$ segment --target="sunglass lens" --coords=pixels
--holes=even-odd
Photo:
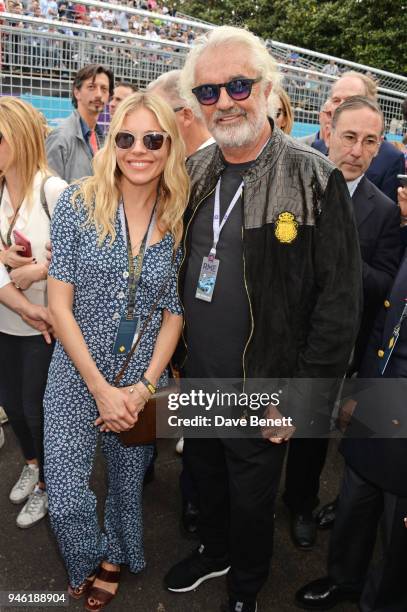
[[[150,150],[157,150],[161,148],[164,142],[164,135],[159,133],[153,133],[151,134],[146,134],[143,138],[143,142],[145,147]]]
[[[251,90],[251,82],[243,79],[237,79],[229,82],[226,87],[229,95],[232,99],[239,100],[243,100],[249,97]]]
[[[204,104],[210,105],[215,103],[219,99],[220,91],[220,87],[216,85],[212,85],[203,85],[200,87],[196,88],[197,92],[197,96],[200,103],[206,105]]]
[[[130,133],[124,132],[120,132],[116,135],[115,142],[117,147],[121,149],[129,149],[133,146],[135,141],[135,137]]]

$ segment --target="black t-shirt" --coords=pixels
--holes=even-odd
[[[241,377],[243,373],[243,353],[250,331],[250,315],[248,298],[244,282],[242,232],[243,222],[242,197],[237,201],[221,232],[217,248],[216,258],[220,261],[212,302],[206,302],[195,297],[203,257],[208,256],[213,243],[213,220],[215,196],[213,192],[200,206],[192,223],[189,236],[191,247],[187,263],[183,299],[185,310],[185,328],[188,351],[185,366],[187,378],[230,378]],[[253,162],[242,164],[228,164],[222,175],[220,194],[220,223],[241,182],[243,173]]]

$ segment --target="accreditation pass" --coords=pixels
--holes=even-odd
[[[207,257],[203,257],[198,283],[195,296],[197,298],[208,302],[212,301],[213,294],[220,261],[212,256]]]

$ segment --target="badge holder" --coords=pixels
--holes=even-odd
[[[126,318],[124,314],[121,319],[114,346],[113,353],[117,355],[127,355],[131,349],[132,346],[137,339],[140,329],[140,317],[138,316],[131,319]]]
[[[220,261],[214,257],[210,256],[205,258],[204,256],[201,268],[196,291],[195,297],[207,302],[211,302],[213,295]]]

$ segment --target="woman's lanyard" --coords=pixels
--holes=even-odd
[[[134,319],[135,306],[136,302],[136,296],[142,270],[143,262],[146,250],[151,238],[155,224],[155,215],[156,201],[155,203],[150,218],[148,227],[142,241],[139,252],[136,258],[136,266],[134,265],[134,261],[127,218],[123,203],[122,203],[124,216],[127,243],[128,265],[129,278],[128,283],[128,300],[126,316],[126,320]]]
[[[122,222],[125,228],[125,232],[127,244],[128,266],[128,299],[126,312],[122,315],[113,348],[113,353],[117,355],[124,355],[128,354],[137,338],[140,330],[141,317],[135,315],[137,291],[142,271],[143,262],[146,250],[151,238],[152,233],[155,225],[155,214],[156,202],[155,202],[151,215],[148,227],[141,244],[139,253],[136,259],[136,266],[134,262],[127,218],[122,200],[120,206],[120,214]]]

